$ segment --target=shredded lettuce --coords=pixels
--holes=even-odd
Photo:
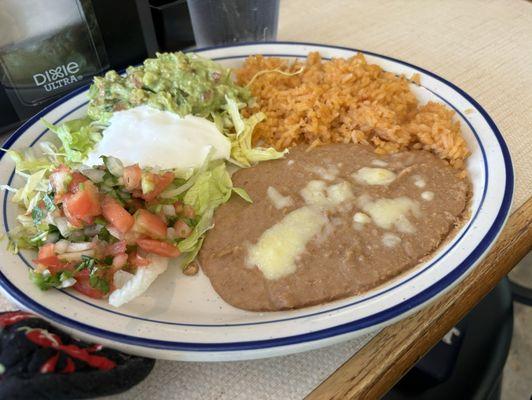
[[[247,202],[249,203],[253,203],[252,199],[251,198],[247,192],[242,188],[237,187],[233,187],[233,192],[235,193]]]
[[[232,189],[232,181],[224,162],[215,162],[213,167],[205,171],[197,177],[196,181],[185,194],[183,200],[185,204],[192,206],[198,215],[202,215],[208,209],[213,209],[228,201],[231,195]]]
[[[174,175],[176,175],[176,178],[185,179],[185,182],[178,186],[172,185],[162,193],[161,193],[160,197],[164,199],[171,200],[175,201],[180,199],[180,196],[193,186],[196,182],[199,177],[209,168],[212,157],[215,149],[211,148],[204,161],[200,168],[184,173],[174,169]]]
[[[210,162],[210,167],[201,172],[196,178],[193,185],[187,190],[183,198],[184,204],[192,206],[197,214],[201,217],[192,231],[190,236],[178,243],[178,247],[180,251],[186,254],[184,266],[188,265],[195,257],[199,251],[206,232],[213,227],[212,221],[215,208],[228,201],[233,191],[248,202],[252,201],[250,197],[244,189],[233,187],[230,175],[224,162],[218,161]]]
[[[231,142],[231,161],[236,165],[242,167],[248,167],[258,162],[263,161],[281,158],[289,151],[287,150],[280,152],[271,147],[267,148],[259,147],[253,147],[252,140],[253,130],[257,124],[266,118],[265,114],[261,112],[254,114],[247,119],[243,119],[239,111],[238,103],[233,99],[226,96],[227,106],[227,111],[231,119],[235,130],[235,134],[227,134]]]
[[[14,161],[16,166],[16,170],[20,172],[33,172],[41,170],[47,170],[53,167],[53,163],[49,159],[45,157],[37,157],[31,147],[22,152],[10,149],[5,152]]]
[[[22,152],[14,150],[7,150],[7,154],[12,158],[16,166],[16,174],[25,179],[25,183],[22,187],[17,189],[7,185],[1,185],[1,189],[10,191],[14,193],[11,201],[24,207],[27,214],[31,213],[34,207],[41,201],[48,190],[49,185],[46,176],[48,171],[54,168],[54,163],[45,157],[37,157],[31,148]]]
[[[100,132],[100,128],[92,124],[91,118],[85,117],[68,121],[58,125],[54,125],[43,119],[41,121],[50,131],[54,132],[62,143],[64,154],[64,161],[66,165],[76,164],[81,164],[87,155],[94,146],[102,137]]]
[[[226,101],[226,105],[227,111],[232,121],[237,137],[241,135],[244,131],[246,126],[243,119],[240,114],[239,108],[239,104],[235,100],[231,98],[226,95],[225,97]]]
[[[192,262],[194,261],[200,250],[202,246],[205,236],[206,235],[202,235],[196,242],[192,248],[189,252],[185,253],[182,259],[182,267],[185,268]]]
[[[213,219],[214,209],[210,208],[203,213],[200,219],[192,231],[190,236],[183,240],[178,243],[178,247],[181,252],[184,253],[199,251],[198,247],[198,243],[202,243],[204,234],[213,227],[212,221]],[[193,259],[193,258],[183,265],[187,266]]]
[[[21,188],[17,190],[12,199],[13,202],[23,205],[26,209],[27,212],[31,212],[33,208],[42,198],[48,190],[48,181],[45,179],[46,169],[42,169],[28,176],[25,185]]]

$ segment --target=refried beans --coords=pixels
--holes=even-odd
[[[469,180],[460,176],[459,172],[428,151],[409,151],[386,155],[376,155],[371,147],[357,144],[331,144],[308,150],[306,146],[295,146],[284,159],[264,162],[254,167],[237,171],[232,177],[234,185],[245,189],[253,201],[252,205],[236,196],[217,210],[214,217],[214,227],[207,235],[199,256],[200,265],[218,294],[228,303],[239,308],[255,311],[272,311],[298,308],[323,303],[368,291],[413,268],[451,237],[467,216],[471,188]]]

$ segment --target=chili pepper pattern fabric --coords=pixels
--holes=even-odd
[[[0,399],[79,399],[119,393],[130,388],[145,378],[153,367],[155,360],[129,355],[106,348],[98,344],[89,344],[74,338],[54,327],[42,319],[30,313],[21,311],[0,312]]]

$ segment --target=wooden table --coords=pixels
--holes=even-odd
[[[281,8],[279,39],[333,44],[362,49],[399,58],[424,67],[448,79],[467,91],[487,109],[503,133],[511,151],[516,175],[516,187],[513,212],[500,238],[484,261],[455,288],[429,306],[406,319],[384,329],[312,392],[307,399],[372,399],[381,397],[433,346],[461,319],[531,250],[532,242],[531,222],[532,218],[532,158],[528,154],[532,148],[532,114],[529,109],[532,104],[532,4],[522,1],[377,1],[355,1],[283,0]]]

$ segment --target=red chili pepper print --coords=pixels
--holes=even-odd
[[[55,355],[51,357],[42,365],[40,369],[40,373],[50,373],[54,372],[59,358],[59,353],[56,353]]]
[[[27,339],[36,344],[45,348],[50,347],[66,354],[73,358],[83,361],[92,367],[102,370],[109,370],[116,367],[116,363],[106,357],[92,354],[90,353],[101,350],[101,345],[95,345],[88,348],[80,348],[79,346],[71,344],[67,345],[63,344],[59,336],[42,329],[28,329],[26,333]],[[57,358],[53,361],[53,356],[41,367],[41,372],[45,373],[54,371]],[[62,372],[71,372],[75,371],[75,366],[70,358]]]
[[[18,322],[31,318],[35,318],[36,316],[30,313],[22,311],[16,311],[12,312],[8,312],[1,315],[0,316],[0,328],[4,328],[8,326],[12,325]]]

